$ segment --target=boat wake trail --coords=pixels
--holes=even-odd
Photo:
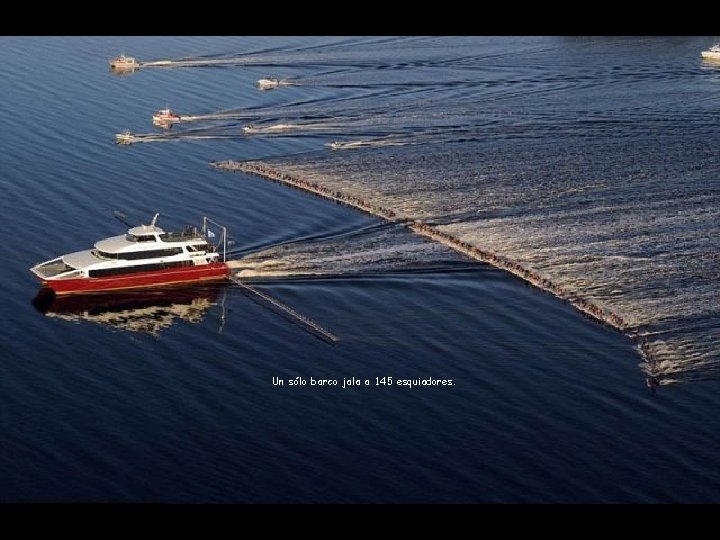
[[[197,122],[206,121],[220,121],[243,120],[258,118],[256,114],[239,112],[237,113],[214,113],[202,115],[185,115],[180,117],[179,123]]]
[[[141,68],[167,68],[190,67],[221,66],[225,66],[240,65],[248,63],[246,57],[238,56],[239,57],[219,58],[194,58],[178,59],[174,60],[170,59],[143,62],[139,63]]]
[[[243,132],[247,134],[261,134],[265,135],[280,134],[291,132],[304,131],[317,131],[330,132],[339,130],[343,127],[341,124],[329,122],[318,122],[314,123],[281,123],[264,126],[250,125],[244,127]]]
[[[418,142],[411,138],[405,138],[404,141],[401,137],[393,136],[388,136],[386,137],[380,137],[373,139],[369,139],[349,141],[333,141],[325,145],[334,150],[341,150],[392,146],[404,146]]]
[[[269,247],[228,263],[239,279],[253,279],[307,277],[312,276],[339,277],[374,274],[395,271],[413,271],[425,269],[435,269],[467,261],[442,245],[430,242],[409,232],[405,227],[396,225],[388,227],[376,227],[366,228],[334,238],[323,238]]]
[[[234,139],[243,137],[243,133],[231,133],[205,128],[207,129],[189,130],[173,132],[157,133],[138,134],[126,132],[116,135],[116,144],[129,145],[142,143],[161,142],[184,140],[224,139]]]

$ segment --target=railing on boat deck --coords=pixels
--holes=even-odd
[[[223,262],[226,262],[227,240],[227,228],[221,225],[215,221],[203,215],[203,227],[202,232],[205,237],[209,242],[208,230],[208,223],[212,224],[222,231],[221,238],[218,242],[218,246],[222,244],[223,251],[222,249]],[[213,236],[215,236],[213,232]]]

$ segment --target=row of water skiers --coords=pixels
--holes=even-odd
[[[435,227],[416,220],[408,223],[409,227],[415,231],[440,241],[472,257],[507,271],[538,287],[551,292],[557,296],[568,301],[586,314],[621,331],[625,331],[628,327],[627,323],[618,315],[568,291],[532,270],[525,268],[518,263],[460,240]],[[225,161],[223,162],[211,162],[212,166],[223,169],[239,171],[259,175],[269,179],[298,187],[346,204],[391,221],[397,221],[395,212],[378,206],[358,197],[331,190],[305,178],[292,175],[260,162],[247,162]]]
[[[244,162],[227,161],[223,162],[211,162],[212,167],[245,172],[259,175],[272,180],[292,185],[358,208],[372,214],[393,221],[396,217],[395,212],[370,203],[358,197],[347,195],[340,192],[331,190],[305,178],[294,176],[280,171],[263,163],[255,162]]]

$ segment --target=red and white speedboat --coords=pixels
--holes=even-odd
[[[122,290],[224,280],[229,274],[226,258],[227,230],[220,226],[220,241],[215,245],[210,239],[216,236],[208,227],[209,218],[204,218],[202,230],[190,226],[179,232],[166,232],[155,224],[159,214],[155,214],[150,225],[142,225],[130,228],[126,234],[112,237],[97,242],[94,249],[71,253],[36,265],[30,269],[41,281],[43,286],[52,289],[57,295],[68,294],[106,292]]]
[[[153,124],[158,125],[168,125],[181,120],[181,116],[175,113],[169,108],[165,108],[154,113],[152,118]]]

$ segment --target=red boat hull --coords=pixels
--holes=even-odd
[[[113,276],[92,278],[46,280],[41,279],[42,285],[53,290],[57,295],[105,292],[153,287],[160,287],[192,283],[226,280],[230,271],[224,262],[188,267],[175,268]]]

